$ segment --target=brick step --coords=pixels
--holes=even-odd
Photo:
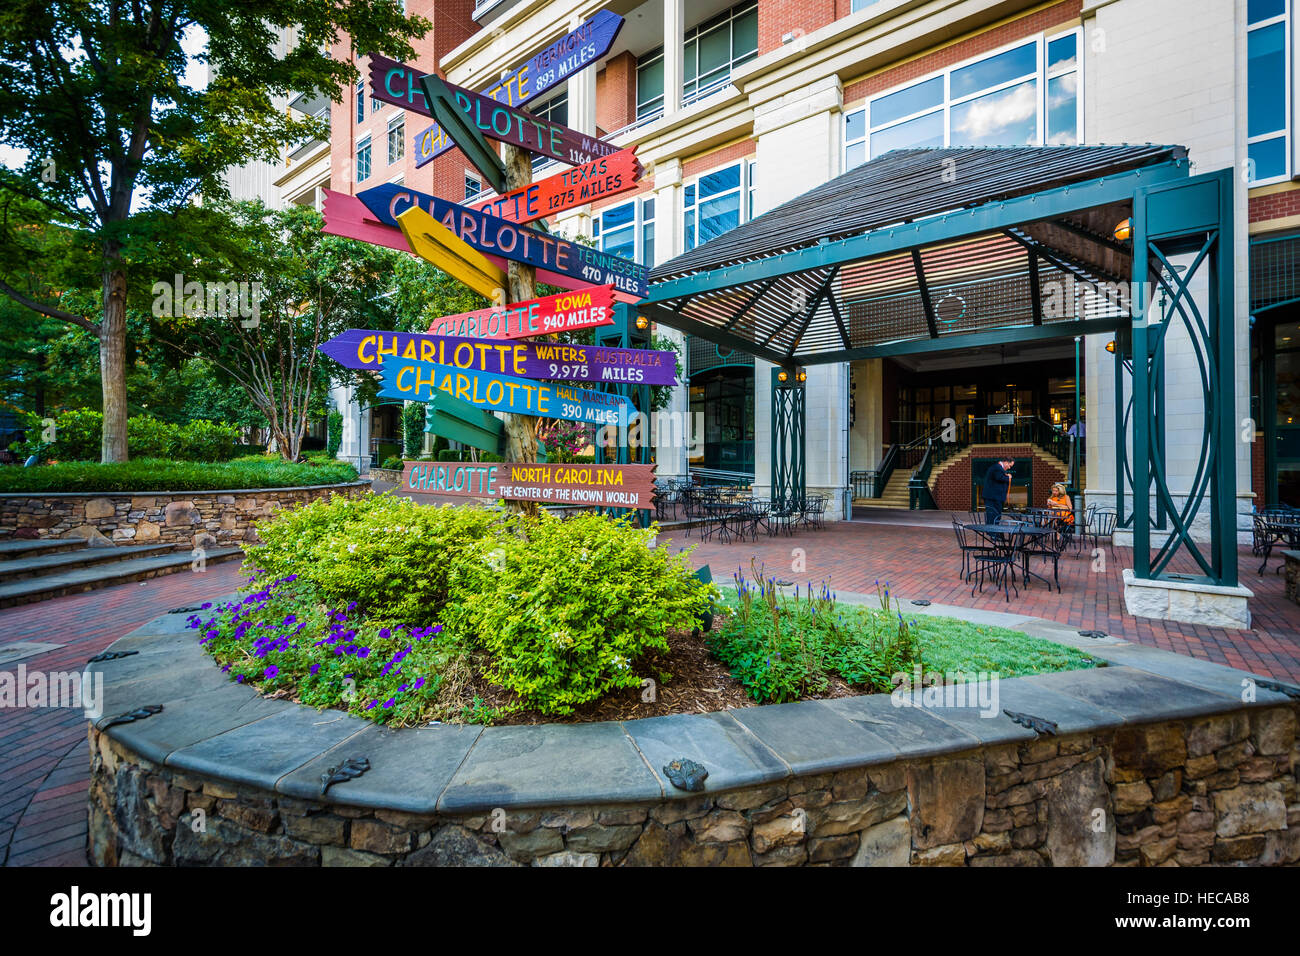
[[[81,538],[49,539],[9,539],[0,541],[0,562],[6,562],[12,559],[33,557],[38,555],[58,553],[85,547],[88,543],[87,539]]]
[[[62,571],[57,573],[0,584],[0,608],[32,603],[56,597],[84,592],[118,584],[143,580],[180,571],[189,571],[193,559],[189,551],[173,551],[168,554],[136,558]],[[206,562],[210,564],[240,558],[243,548],[231,547],[206,551]]]
[[[96,565],[109,564],[147,556],[175,553],[174,547],[168,543],[159,545],[85,548],[29,557],[11,559],[0,563],[0,583],[32,578]]]

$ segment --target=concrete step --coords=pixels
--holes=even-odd
[[[60,539],[7,539],[0,542],[0,562],[46,554],[52,554],[85,547],[89,541],[83,538],[62,538]]]
[[[173,551],[166,554],[141,557],[61,571],[39,577],[18,580],[0,584],[0,608],[32,603],[69,594],[79,593],[118,584],[143,580],[180,571],[189,571],[193,559],[189,551]],[[243,553],[241,548],[232,547],[208,550],[205,558],[208,564],[239,558]]]
[[[176,550],[169,543],[156,545],[84,548],[50,554],[43,554],[33,557],[15,558],[0,563],[0,583],[36,577],[96,565],[109,564],[141,557],[172,553]]]

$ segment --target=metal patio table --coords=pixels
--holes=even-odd
[[[999,538],[1012,532],[1018,532],[1029,538],[1035,538],[1054,533],[1056,529],[1024,521],[1017,521],[997,524],[976,523],[962,526],[976,533],[994,547],[1002,547]],[[1028,569],[1028,554],[1021,550],[1022,571],[1026,585],[1030,577],[1037,578],[1047,584],[1050,592],[1052,583],[1046,578]]]
[[[1264,547],[1264,559],[1258,570],[1259,575],[1263,573],[1270,558],[1272,549],[1284,539],[1289,549],[1300,550],[1300,516],[1280,518],[1265,515],[1261,523],[1270,537]]]

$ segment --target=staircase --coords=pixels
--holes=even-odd
[[[127,546],[89,547],[86,538],[0,541],[0,608],[15,606],[190,569],[194,559],[189,551],[179,551],[169,544]],[[210,564],[242,556],[242,548],[231,547],[206,550],[205,561]]]
[[[880,497],[876,499],[858,499],[863,506],[906,510],[910,508],[909,492],[909,482],[911,475],[911,469],[899,468],[893,472]]]

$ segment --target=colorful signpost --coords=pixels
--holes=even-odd
[[[436,391],[444,392],[478,407],[494,411],[598,424],[620,424],[620,414],[630,417],[634,409],[626,398],[612,393],[535,381],[517,377],[438,365],[430,362],[401,359],[382,362],[380,397],[393,400],[426,401]]]
[[[597,199],[622,193],[636,188],[642,169],[635,156],[635,146],[553,175],[474,206],[478,210],[521,225],[589,203]]]
[[[612,285],[602,285],[530,300],[514,304],[441,317],[432,321],[428,330],[430,334],[468,337],[497,340],[517,339],[599,327],[613,324],[612,312],[614,298]]]
[[[428,103],[434,115],[452,135],[458,145],[471,138],[485,137],[516,146],[572,166],[581,165],[618,151],[618,147],[558,123],[448,83],[432,74],[421,78]]]
[[[410,461],[405,463],[402,486],[413,493],[532,501],[552,505],[567,504],[636,509],[652,508],[654,465],[626,464],[606,464],[440,463]]]
[[[451,90],[437,76],[423,76],[420,81],[425,93],[425,102],[442,126],[444,133],[450,133],[454,142],[498,193],[508,190],[506,170],[495,147],[488,142],[484,134],[463,115]]]
[[[450,368],[544,380],[676,385],[675,354],[667,351],[603,347],[552,342],[517,342],[413,333],[351,329],[322,344],[319,349],[349,369],[380,369],[386,357],[427,362]]]
[[[381,223],[397,226],[397,217],[408,208],[418,205],[470,246],[487,255],[495,255],[568,276],[588,284],[612,284],[618,290],[643,299],[648,293],[648,268],[633,261],[554,236],[427,194],[394,184],[383,184],[361,192],[357,196]],[[548,281],[539,272],[538,281]]]
[[[417,206],[411,207],[398,217],[398,224],[409,245],[410,250],[495,303],[503,306],[506,296],[507,274]]]
[[[611,48],[624,22],[623,17],[603,9],[571,32],[532,57],[529,61],[491,86],[480,91],[485,96],[510,106],[521,106],[599,60]],[[414,144],[417,169],[424,166],[437,156],[459,143],[436,122],[415,135]],[[409,82],[413,77],[418,86],[418,75],[404,65],[386,61],[398,69],[393,75],[394,98],[384,100],[411,109],[400,97],[410,88]],[[372,89],[386,87],[389,74],[387,69],[377,71],[372,57],[371,76]]]

